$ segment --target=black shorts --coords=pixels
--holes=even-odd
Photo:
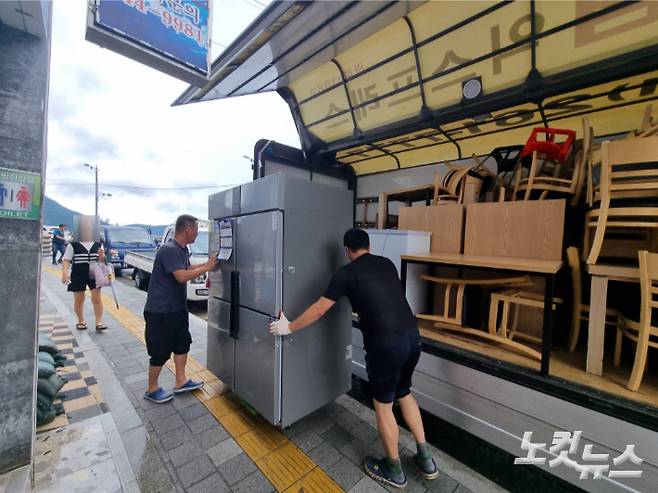
[[[144,312],[145,323],[145,339],[151,366],[163,366],[170,357],[172,352],[176,355],[188,354],[192,340],[189,330],[189,319],[187,309],[175,312],[169,313],[160,313]]]
[[[405,336],[401,336],[398,341],[381,346],[370,347],[365,356],[367,373],[372,396],[378,403],[391,403],[395,400],[405,397],[410,393],[413,372],[419,360],[421,352],[421,346],[420,337],[416,332]]]
[[[91,278],[78,278],[72,277],[67,289],[70,292],[85,292],[88,286],[90,290],[96,289],[96,283],[95,279]]]

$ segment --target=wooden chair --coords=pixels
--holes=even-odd
[[[530,200],[534,192],[539,192],[539,199],[546,199],[549,193],[572,196],[575,194],[578,181],[579,166],[575,162],[571,151],[575,137],[575,132],[570,130],[543,128],[535,128],[520,156],[521,160],[528,155],[532,156],[531,166],[527,177],[523,179],[523,168],[519,166],[516,173],[514,191],[511,199],[516,200],[519,194],[523,193],[523,200]],[[554,138],[558,135],[566,135],[566,141],[562,143],[556,143]],[[544,132],[547,137],[545,141],[537,140],[536,136]]]
[[[572,246],[566,249],[568,263],[571,271],[573,303],[572,308],[572,320],[568,348],[569,352],[574,352],[577,346],[580,334],[581,321],[589,321],[589,313],[590,309],[589,305],[582,302],[582,278],[581,259],[577,248]],[[606,315],[605,324],[613,327],[617,327],[619,314],[615,309],[606,309]]]
[[[590,229],[596,229],[587,260],[587,264],[595,264],[599,258],[607,228],[658,228],[656,217],[658,213],[658,136],[644,138],[620,140],[611,142],[603,141],[601,155],[601,175],[600,192],[594,195],[594,199],[600,198],[600,206],[587,212],[585,228],[585,249],[589,244]]]
[[[506,286],[504,285],[524,286],[532,284],[530,278],[524,275],[500,278],[474,279],[452,278],[444,278],[422,274],[421,279],[444,287],[441,313],[435,314],[416,314],[417,318],[437,322],[442,322],[459,326],[463,324],[463,310],[464,294],[466,286],[472,285],[481,286]]]
[[[601,164],[601,146],[593,143],[591,145],[589,159],[587,163],[587,204],[591,208],[594,202],[600,200],[599,184],[594,182],[594,172]],[[642,123],[639,129],[628,134],[627,139],[643,138],[658,135],[658,121],[652,115],[653,107],[649,104],[645,109]],[[585,126],[586,116],[583,120]]]
[[[416,318],[434,322],[434,327],[442,330],[446,330],[465,335],[473,336],[501,344],[510,349],[514,350],[541,362],[541,353],[506,336],[463,326],[463,311],[464,293],[466,286],[492,287],[497,286],[524,286],[533,285],[530,277],[525,275],[497,278],[473,279],[451,278],[443,278],[427,275],[421,275],[420,278],[440,286],[445,286],[443,294],[442,313],[434,314],[416,314]]]
[[[640,322],[638,322],[621,315],[617,330],[614,360],[615,366],[619,366],[621,358],[621,349],[624,336],[637,343],[633,367],[627,386],[632,391],[638,391],[645,370],[647,355],[649,347],[658,348],[658,328],[652,322],[653,310],[658,308],[658,301],[654,300],[658,292],[658,286],[654,285],[658,283],[658,253],[650,253],[646,250],[638,252],[640,272],[641,306]]]
[[[543,311],[544,307],[544,296],[540,294],[516,289],[508,289],[499,292],[495,292],[491,294],[488,324],[488,330],[490,334],[495,334],[500,337],[512,340],[516,338],[537,344],[542,344],[541,338],[517,330],[520,316],[520,308],[523,306],[529,307]],[[552,310],[556,310],[558,304],[563,304],[563,299],[555,297]],[[500,324],[498,322],[499,307],[502,305]],[[541,361],[541,354],[535,350],[535,357]]]
[[[592,154],[595,149],[593,140],[594,136],[592,127],[588,124],[590,123],[586,116],[582,120],[583,133],[579,150],[575,158],[576,168],[574,171],[576,173],[574,185],[574,191],[570,206],[577,206],[580,200],[586,180],[588,196],[589,199],[589,193],[593,186],[591,172]]]
[[[648,105],[645,109],[642,122],[640,129],[632,134],[631,137],[647,137],[651,136],[658,135],[658,118],[654,118],[652,115],[653,111],[652,105]]]
[[[462,204],[466,178],[471,166],[454,166],[449,168],[442,179],[438,172],[434,173],[434,197],[433,201],[436,206],[446,202]]]

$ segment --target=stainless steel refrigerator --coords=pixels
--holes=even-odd
[[[320,183],[284,173],[276,174],[209,196],[209,218],[212,222],[210,251],[220,250],[224,259],[210,275],[207,358],[208,367],[239,396],[271,423],[285,428],[349,390],[351,383],[351,310],[346,300],[341,300],[318,322],[289,336],[272,337],[267,330],[271,319],[278,318],[281,308],[291,320],[322,295],[334,271],[347,262],[342,243],[343,233],[352,226],[353,193],[346,188]]]

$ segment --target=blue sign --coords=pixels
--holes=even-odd
[[[202,1],[194,0],[97,0],[96,24],[148,47],[157,52],[168,56],[206,75],[209,67],[210,17],[209,0]]]

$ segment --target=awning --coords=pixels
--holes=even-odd
[[[584,115],[597,136],[614,134],[640,127],[644,106],[658,97],[658,2],[558,1],[507,2],[274,2],[214,63],[212,80],[204,89],[189,88],[175,104],[276,90],[289,103],[307,156],[314,161],[335,161],[352,166],[358,175],[445,161],[485,153],[498,146],[524,143],[533,126],[567,127],[580,132]]]

